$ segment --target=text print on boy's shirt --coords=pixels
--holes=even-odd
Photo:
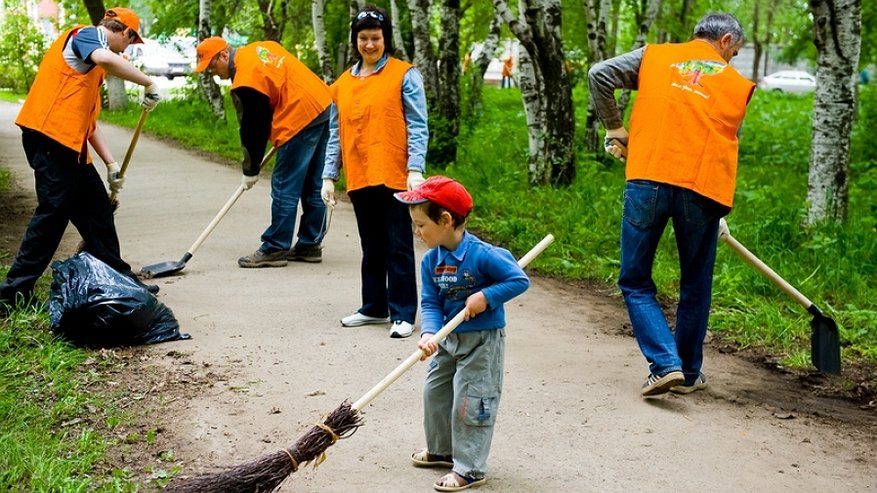
[[[434,270],[433,282],[442,290],[446,292],[446,296],[451,300],[461,300],[466,298],[472,291],[475,284],[475,278],[471,273],[464,271],[462,274],[463,284],[457,284],[459,279],[457,275],[458,266],[439,265]]]

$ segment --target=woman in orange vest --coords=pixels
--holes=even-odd
[[[248,191],[257,181],[268,141],[277,148],[277,156],[271,178],[271,223],[261,236],[261,245],[254,253],[238,259],[238,266],[245,268],[286,266],[289,260],[318,263],[322,261],[322,243],[327,219],[326,207],[321,198],[321,173],[325,157],[331,96],[327,85],[291,53],[274,41],[262,41],[231,49],[222,37],[211,37],[202,41],[196,49],[199,61],[196,72],[208,70],[223,79],[232,79],[231,94],[239,118],[241,143],[244,151],[242,184]],[[296,244],[292,244],[299,201],[303,209]]]
[[[418,301],[414,257],[412,226],[407,206],[393,198],[395,192],[411,189],[422,183],[428,139],[426,96],[421,73],[410,64],[389,56],[393,53],[391,20],[384,10],[370,5],[360,9],[351,23],[351,39],[358,61],[331,86],[334,104],[331,116],[330,135],[323,175],[322,197],[327,204],[334,207],[334,183],[343,167],[349,197],[354,208],[362,251],[361,271],[362,287],[362,306],[351,315],[340,320],[343,326],[350,327],[391,322],[390,338],[408,337],[413,333]]]
[[[728,63],[743,45],[744,37],[740,22],[730,14],[717,13],[704,16],[695,27],[693,40],[686,43],[654,44],[594,65],[589,73],[591,99],[607,131],[605,145],[607,152],[617,157],[627,156],[621,239],[621,262],[618,284],[622,291],[637,341],[651,371],[640,391],[645,398],[671,391],[684,394],[705,388],[708,382],[702,372],[703,350],[711,302],[711,288],[720,219],[730,211],[734,194],[739,130],[755,85],[740,74]],[[652,270],[657,246],[670,220],[675,233],[681,272],[679,301],[676,313],[675,332],[671,330],[657,299]],[[629,133],[624,127],[612,93],[621,88],[638,90],[632,113]]]
[[[124,179],[118,176],[120,169],[96,124],[100,108],[100,89],[106,73],[145,86],[142,107],[150,111],[161,100],[153,80],[118,55],[133,43],[143,43],[139,35],[139,17],[129,9],[119,7],[108,10],[98,26],[77,26],[66,31],[53,43],[42,60],[35,80],[15,122],[21,128],[23,145],[29,164],[33,168],[38,203],[15,260],[0,288],[0,307],[32,302],[34,285],[53,257],[68,223],[73,222],[84,242],[84,250],[116,270],[139,283],[127,263],[122,259],[110,201],[87,149],[88,143],[106,164],[108,185],[113,192],[121,190]],[[158,285],[146,287],[153,293],[158,292]]]

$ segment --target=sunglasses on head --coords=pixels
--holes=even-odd
[[[379,12],[375,11],[363,11],[358,13],[355,20],[361,20],[367,18],[367,17],[376,19],[380,22],[384,22],[384,15]]]

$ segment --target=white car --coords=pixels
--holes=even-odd
[[[148,75],[155,76],[163,76],[171,80],[178,76],[184,76],[192,72],[195,64],[193,60],[182,55],[174,50],[169,49],[152,40],[144,40],[143,44],[131,44],[126,51],[130,61]]]
[[[816,81],[815,77],[804,71],[792,70],[784,70],[765,76],[758,84],[759,89],[779,92],[802,93],[815,91]]]

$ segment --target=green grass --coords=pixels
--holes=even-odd
[[[743,129],[735,207],[728,220],[733,236],[840,324],[845,361],[860,359],[877,364],[877,330],[877,304],[873,279],[877,279],[877,153],[870,140],[877,132],[877,89],[870,85],[861,91],[860,115],[855,126],[852,146],[849,219],[844,225],[801,226],[806,210],[807,175],[809,164],[812,97],[757,92],[749,107]],[[624,176],[622,163],[605,164],[577,149],[577,179],[568,188],[530,187],[527,183],[527,133],[518,91],[485,87],[480,110],[466,119],[459,140],[458,160],[443,170],[428,168],[428,174],[442,173],[460,179],[472,192],[476,204],[469,226],[483,236],[507,247],[520,256],[549,232],[557,241],[531,265],[531,269],[564,279],[596,281],[612,288],[616,282],[619,260],[618,240]],[[717,257],[711,330],[742,347],[760,347],[780,357],[787,366],[807,366],[809,359],[809,314],[722,244]],[[228,122],[215,123],[201,98],[164,103],[151,115],[145,130],[227,158],[240,159],[237,124],[231,111]],[[664,302],[673,303],[678,289],[678,265],[670,227],[656,257],[654,276]],[[123,114],[102,113],[109,120],[133,126],[139,110],[134,108]],[[579,125],[584,119],[586,92],[579,87],[574,94]]]
[[[111,470],[106,478],[94,476],[95,470],[102,467],[105,453],[116,440],[109,435],[114,423],[122,422],[121,414],[108,401],[101,397],[101,361],[89,352],[75,348],[57,340],[48,329],[48,317],[44,310],[36,309],[13,310],[6,321],[0,322],[0,451],[0,489],[7,491],[56,491],[60,492],[113,491],[136,491],[137,487],[127,480],[127,471]]]

